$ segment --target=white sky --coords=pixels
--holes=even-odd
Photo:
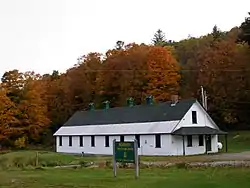
[[[150,43],[155,31],[160,28],[166,33],[166,38],[177,41],[184,38],[187,38],[189,34],[192,36],[199,36],[210,32],[215,24],[222,30],[228,30],[235,26],[239,26],[246,16],[250,6],[250,0],[164,0],[60,0],[0,0],[0,76],[6,71],[17,68],[22,71],[33,70],[40,73],[51,73],[53,69],[62,72],[74,65],[77,61],[78,57],[89,52],[104,52],[114,46],[118,39],[127,42],[146,43]]]

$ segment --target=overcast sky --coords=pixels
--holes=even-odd
[[[228,30],[235,26],[239,26],[246,16],[250,6],[250,0],[160,0],[53,0],[0,0],[0,76],[6,71],[13,69],[18,69],[22,71],[33,70],[42,74],[52,72],[52,70],[58,70],[62,72],[74,65],[77,61],[78,57],[89,52],[104,52],[114,46],[117,40],[125,41],[125,43],[133,42],[140,43],[150,43],[155,31],[160,28],[166,33],[166,38],[177,41],[190,36],[199,36],[210,32],[215,24],[222,30]]]

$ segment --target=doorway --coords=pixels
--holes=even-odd
[[[212,149],[211,147],[212,143],[211,145],[212,138],[211,140],[211,135],[206,135],[206,148],[207,152],[211,151]]]

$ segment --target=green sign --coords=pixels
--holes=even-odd
[[[116,162],[133,163],[135,163],[135,151],[134,142],[115,142],[115,158]]]

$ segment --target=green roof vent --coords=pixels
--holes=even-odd
[[[107,100],[103,102],[104,104],[104,109],[109,109],[110,108],[110,104],[109,106],[110,102]]]
[[[127,99],[127,106],[131,107],[134,106],[134,99],[131,97]]]
[[[89,110],[92,111],[95,109],[93,101],[92,103],[89,103]]]
[[[153,97],[154,96],[150,95],[146,97],[146,104],[151,105],[153,104]]]

